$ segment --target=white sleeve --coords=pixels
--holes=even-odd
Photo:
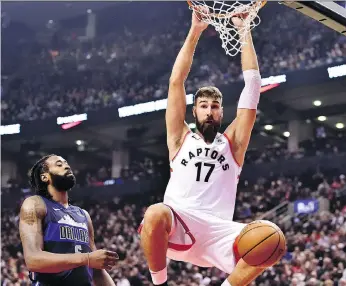
[[[245,84],[245,86],[241,94],[238,104],[238,108],[247,109],[257,109],[257,106],[259,102],[261,86],[261,76],[258,70],[247,70],[243,72],[243,73]]]

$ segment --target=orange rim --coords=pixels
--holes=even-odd
[[[243,14],[241,13],[230,13],[224,14],[210,13],[209,15],[213,17],[222,18],[230,17],[235,16],[239,14]],[[263,0],[260,6],[260,9],[264,7],[262,6],[265,6],[267,2],[267,0]],[[189,7],[193,8],[194,6],[191,0],[187,0],[187,4],[188,2]],[[257,0],[255,4],[254,2],[253,7],[257,3],[261,1],[259,0]]]

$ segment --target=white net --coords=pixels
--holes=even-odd
[[[259,10],[267,1],[195,1],[188,1],[190,8],[196,12],[198,16],[205,22],[213,26],[218,33],[222,42],[222,46],[228,55],[234,56],[241,51],[242,46],[246,44],[245,36],[247,32],[251,30],[255,27],[260,24],[260,19],[258,15]],[[237,28],[232,21],[232,18],[237,16],[242,16],[243,24],[241,28]]]

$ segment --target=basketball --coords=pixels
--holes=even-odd
[[[280,229],[274,224],[268,221],[262,220],[258,220],[249,224],[243,229],[238,238],[237,245],[239,256],[249,265],[263,268],[272,266],[278,262],[286,252],[286,243],[284,235]]]

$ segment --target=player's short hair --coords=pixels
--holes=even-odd
[[[49,171],[49,169],[47,163],[47,159],[53,156],[57,156],[55,154],[51,154],[43,157],[34,164],[30,171],[29,178],[29,183],[32,191],[36,193],[36,194],[50,199],[53,197],[49,194],[48,189],[48,185],[47,183],[42,181],[41,178],[41,174]]]
[[[216,87],[212,86],[208,86],[198,89],[194,96],[194,103],[196,106],[197,100],[197,99],[203,97],[210,98],[222,101],[222,94],[220,90]]]

